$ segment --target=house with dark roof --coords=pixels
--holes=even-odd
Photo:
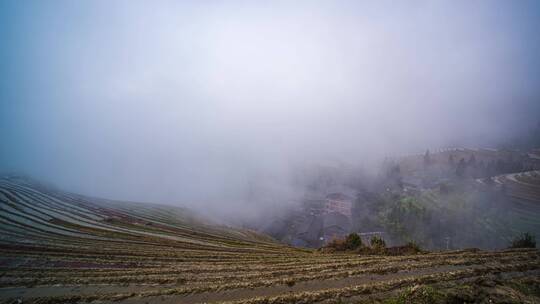
[[[341,238],[348,234],[351,229],[351,225],[349,217],[341,213],[337,212],[330,212],[332,213],[325,214],[322,218],[322,233],[323,241],[326,243],[336,238]]]

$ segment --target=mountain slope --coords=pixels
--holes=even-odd
[[[540,268],[540,256],[537,250],[512,250],[496,252],[468,251],[454,251],[406,256],[360,256],[356,254],[328,254],[285,246],[253,232],[208,223],[186,210],[173,207],[96,199],[68,193],[19,178],[2,178],[0,184],[0,303],[95,303],[204,303],[230,301],[237,303],[325,303],[371,301],[396,296],[407,288],[419,285],[429,285],[449,293],[485,289],[484,279],[491,285],[509,288],[536,286]],[[509,298],[496,294],[498,299],[535,303],[540,300],[540,296],[512,289],[505,293]],[[490,297],[491,291],[487,291],[475,296]],[[458,297],[460,303],[468,299]]]
[[[107,200],[86,197],[57,190],[20,178],[1,178],[0,183],[0,227],[3,232],[0,238],[0,242],[8,246],[25,246],[66,247],[75,248],[84,247],[105,248],[112,246],[128,247],[133,246],[169,246],[185,250],[222,251],[238,250],[258,252],[281,250],[282,246],[275,243],[269,238],[249,231],[211,224],[184,209],[169,206]]]

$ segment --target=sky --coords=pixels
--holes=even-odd
[[[540,1],[136,1],[21,1],[1,0],[0,5],[0,172],[21,172],[71,191],[108,198],[177,204],[218,213],[241,209],[248,210],[254,205],[246,189],[263,188],[274,205],[289,199],[291,178],[301,165],[343,163],[368,168],[385,156],[447,146],[486,146],[498,144],[537,123],[540,112]]]

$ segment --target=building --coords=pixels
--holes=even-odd
[[[345,194],[339,193],[331,193],[326,196],[324,208],[324,214],[337,213],[342,214],[346,216],[350,219],[352,215],[352,203],[353,199]]]
[[[336,238],[342,238],[350,232],[351,228],[351,222],[353,198],[340,192],[334,192],[325,196],[324,199],[317,198],[307,199],[303,201],[303,207],[305,214],[302,220],[298,219],[298,225],[295,230],[295,234],[291,243],[296,245],[314,247],[318,247],[327,243]]]
[[[337,212],[332,212],[324,215],[322,223],[322,241],[326,244],[336,238],[342,238],[346,236],[350,232],[351,226],[350,219],[345,215],[341,213]]]

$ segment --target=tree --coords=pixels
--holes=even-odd
[[[362,246],[362,241],[360,237],[357,233],[351,233],[347,236],[346,241],[346,245],[348,249],[353,250],[358,248]]]
[[[465,161],[464,158],[461,158],[456,168],[456,175],[459,177],[463,177],[465,173],[466,167],[467,166]]]
[[[362,246],[362,242],[360,236],[356,233],[350,233],[345,239],[341,238],[336,238],[326,245],[327,248],[332,248],[335,250],[339,251],[354,250],[359,248]]]
[[[427,167],[431,164],[431,158],[429,148],[425,153],[423,158],[424,162],[424,166]]]
[[[451,168],[454,168],[455,166],[455,162],[454,157],[451,153],[449,156],[448,163]]]
[[[380,237],[376,235],[375,235],[371,237],[370,243],[373,248],[382,249],[386,248],[386,244],[383,238]]]
[[[396,186],[402,189],[403,185],[400,166],[401,165],[397,164],[396,165],[392,165],[387,172],[387,178],[392,187]]]
[[[386,232],[390,234],[395,239],[405,241],[415,238],[421,239],[425,233],[424,228],[430,217],[429,211],[414,197],[402,197],[391,204],[380,214],[380,218]]]
[[[531,234],[527,232],[516,237],[513,241],[510,247],[511,248],[535,248],[536,246],[536,242],[535,237]]]
[[[475,166],[476,164],[476,159],[474,154],[471,154],[471,155],[468,161],[468,165],[471,166]]]

